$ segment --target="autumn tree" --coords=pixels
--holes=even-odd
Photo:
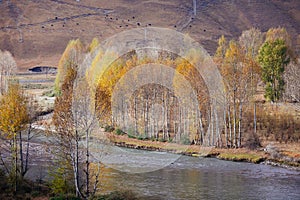
[[[228,88],[225,80],[225,86],[226,91],[222,91],[223,93],[224,100],[223,119],[224,126],[225,138],[226,147],[231,146],[232,146],[233,139],[232,135],[231,118],[231,112],[230,114],[231,106],[230,93],[228,92]],[[222,71],[224,70],[225,62],[225,57],[228,46],[229,44],[223,34],[219,39],[218,42],[218,46],[215,54],[213,58],[218,67],[221,72],[222,76],[223,75]],[[226,127],[230,126],[229,127],[229,128]],[[229,134],[228,132],[229,129]],[[230,141],[230,146],[229,144]]]
[[[246,99],[245,100],[247,89],[247,66],[245,65],[244,56],[239,47],[238,43],[234,41],[230,41],[229,46],[226,52],[225,57],[225,67],[223,71],[224,76],[227,80],[228,89],[231,95],[233,106],[232,105],[233,111],[233,143],[235,147],[241,147],[241,131],[242,113],[242,109]]]
[[[27,123],[29,120],[29,116],[26,98],[18,83],[9,83],[8,87],[8,91],[2,96],[0,103],[0,123],[1,137],[5,138],[5,139],[10,141],[11,148],[11,152],[12,164],[11,162],[12,169],[9,167],[5,168],[9,171],[8,172],[12,178],[15,192],[16,192],[18,188],[19,180],[23,178],[27,170],[27,163],[25,166],[24,163],[22,145],[22,132],[26,127]]]
[[[60,59],[58,66],[58,70],[55,82],[55,91],[58,92],[60,91],[61,86],[64,82],[65,77],[69,67],[72,66],[78,66],[81,62],[83,57],[83,53],[85,49],[83,43],[78,39],[76,40],[70,40],[65,50]]]
[[[289,63],[290,59],[287,53],[287,45],[283,39],[276,39],[273,41],[266,41],[261,47],[259,51],[258,59],[262,69],[262,79],[266,85],[265,90],[265,97],[273,102],[277,101],[281,98],[284,87],[283,74],[286,65]]]
[[[3,95],[6,90],[7,92],[8,86],[8,84],[9,80],[16,70],[16,63],[11,53],[7,51],[1,51],[0,49],[0,95]]]
[[[215,56],[215,60],[216,58],[218,63],[219,62],[222,61],[225,57],[226,51],[228,44],[226,39],[223,34],[219,39],[218,41],[218,45],[214,58]]]
[[[56,97],[54,107],[54,111],[53,115],[52,122],[55,127],[55,132],[51,131],[50,134],[53,134],[56,139],[59,148],[59,152],[54,152],[56,158],[55,162],[58,166],[57,169],[52,170],[51,176],[53,177],[51,184],[51,188],[53,192],[62,193],[75,191],[74,180],[74,175],[72,165],[72,160],[71,153],[73,148],[73,143],[74,139],[73,132],[72,114],[71,110],[72,102],[72,82],[76,75],[74,69],[68,68],[64,82],[61,87],[60,95]]]
[[[90,44],[87,49],[87,51],[91,53],[95,51],[99,45],[100,43],[98,39],[99,38],[93,38],[92,42]]]
[[[67,69],[64,81],[61,87],[61,94],[56,98],[53,119],[53,123],[55,127],[55,131],[54,134],[58,140],[59,146],[63,155],[60,155],[61,161],[67,165],[71,166],[73,181],[69,181],[74,184],[75,191],[78,197],[86,199],[94,196],[99,180],[100,165],[97,163],[95,174],[91,169],[92,165],[90,159],[89,141],[92,129],[93,130],[98,119],[94,107],[95,103],[91,98],[95,92],[91,92],[90,88],[86,80],[84,75],[78,73],[79,71],[77,63],[69,62],[70,66],[67,67]],[[83,138],[85,138],[85,147],[82,146]],[[81,174],[84,174],[85,180],[82,180]]]
[[[96,129],[99,128],[98,124],[98,120],[101,115],[99,112],[97,114],[95,107],[95,101],[93,98],[94,93],[88,83],[85,76],[81,76],[77,75],[77,77],[74,83],[73,89],[72,108],[75,130],[78,135],[79,140],[85,143],[84,148],[81,146],[80,150],[84,156],[80,158],[79,162],[81,162],[85,165],[82,170],[85,179],[82,185],[86,187],[82,189],[81,196],[86,199],[95,197],[96,190],[98,186],[100,170],[100,163],[92,163],[90,159],[90,140],[91,136],[94,131],[100,131]],[[92,165],[94,166],[92,170]]]
[[[250,85],[249,66],[247,62],[247,58],[241,46],[237,41],[231,40],[227,46],[225,37],[221,37],[219,41],[219,46],[216,53],[215,58],[224,79],[225,86],[225,90],[224,96],[226,105],[224,106],[227,110],[226,112],[224,109],[224,126],[226,137],[225,135],[227,145],[229,139],[230,146],[237,147],[241,147],[242,135],[242,128],[243,110],[244,106],[248,99],[249,87]],[[229,138],[227,131],[227,126],[229,131]]]
[[[57,139],[59,146],[61,149],[62,154],[60,159],[68,165],[72,166],[73,170],[72,171],[76,190],[76,194],[79,196],[80,192],[79,187],[79,171],[78,173],[79,164],[78,160],[79,154],[78,156],[79,151],[78,147],[79,137],[77,133],[75,132],[73,119],[72,106],[73,83],[76,77],[76,68],[73,66],[68,66],[65,77],[64,81],[61,87],[61,95],[56,98],[55,103],[53,118],[52,120],[55,127],[55,132],[53,133]]]
[[[254,130],[253,134],[256,134],[257,127],[256,106],[256,102],[254,98],[254,96],[256,93],[257,89],[257,85],[259,81],[261,76],[261,72],[259,64],[257,61],[258,52],[260,47],[263,43],[264,35],[260,30],[255,28],[250,29],[242,32],[242,34],[239,38],[239,43],[247,61],[246,60],[248,67],[249,65],[250,85],[251,89],[250,94],[251,101],[253,105],[253,130]]]

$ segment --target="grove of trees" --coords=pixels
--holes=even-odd
[[[225,84],[223,122],[218,121],[214,108],[210,106],[212,100],[207,95],[207,90],[201,77],[190,62],[168,52],[156,52],[159,56],[155,59],[148,57],[141,57],[134,51],[120,57],[110,65],[109,69],[101,73],[101,78],[94,80],[87,80],[89,87],[93,88],[91,92],[95,99],[96,113],[105,113],[100,120],[102,125],[112,126],[134,137],[155,140],[179,142],[185,140],[191,143],[211,146],[242,147],[247,138],[257,141],[258,135],[257,131],[259,122],[257,115],[257,107],[263,100],[258,98],[257,93],[258,85],[263,84],[265,89],[265,100],[275,102],[290,99],[297,100],[299,96],[297,92],[298,87],[287,87],[286,84],[296,84],[298,72],[288,75],[292,70],[299,71],[297,60],[292,45],[290,37],[284,28],[271,28],[266,34],[257,29],[253,28],[243,32],[237,40],[228,40],[223,36],[219,39],[218,46],[214,59],[222,75]],[[173,68],[190,82],[200,103],[198,108],[201,112],[192,114],[192,111],[178,109],[178,100],[174,92],[164,87],[150,84],[134,92],[129,103],[119,102],[117,106],[119,112],[116,116],[112,116],[111,97],[112,99],[114,88],[119,80],[134,67],[149,63],[154,63],[166,65]],[[98,41],[94,40],[84,53],[81,42],[78,40],[70,42],[61,60],[68,64],[77,59],[78,65],[89,63],[90,68],[86,74],[92,74],[103,54],[103,51],[93,52],[95,59],[91,61],[91,49],[97,49]],[[217,124],[224,123],[224,130],[217,129]],[[128,120],[128,116],[134,119],[131,128]],[[66,72],[65,66],[60,66],[61,74]],[[247,130],[247,126],[251,126],[251,131]],[[206,132],[209,126],[212,131]],[[57,81],[63,79],[58,76]],[[175,81],[174,84],[182,84],[180,83]],[[194,120],[189,120],[192,115]],[[117,124],[123,124],[120,128]],[[293,131],[297,133],[297,127]],[[156,116],[158,111],[160,115]]]

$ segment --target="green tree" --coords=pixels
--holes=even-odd
[[[262,79],[266,85],[265,92],[265,97],[273,102],[275,102],[279,100],[282,94],[284,86],[283,75],[284,70],[285,66],[289,63],[290,59],[287,53],[287,45],[283,39],[276,39],[273,41],[266,41],[261,47],[259,51],[258,60],[261,66],[262,70]]]

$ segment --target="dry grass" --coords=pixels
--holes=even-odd
[[[285,156],[292,157],[290,158],[295,158],[300,160],[300,147],[299,143],[290,143],[286,144],[277,142],[265,142],[264,145],[270,144],[275,148],[279,151],[278,152]]]

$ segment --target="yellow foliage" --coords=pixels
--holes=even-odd
[[[12,139],[15,134],[24,129],[29,119],[29,115],[27,109],[26,98],[19,85],[20,84],[14,83],[10,83],[9,86],[8,90],[2,97],[0,101],[0,128],[1,132],[5,134],[5,135],[8,139]]]
[[[100,43],[98,39],[99,38],[94,38],[89,46],[87,50],[89,50],[87,51],[91,53],[94,52],[99,45]]]
[[[216,51],[215,57],[220,58],[224,58],[225,56],[227,46],[227,42],[223,34],[219,39],[218,42],[218,47]]]
[[[73,86],[76,75],[76,70],[71,68],[68,68],[64,82],[61,87],[61,95],[56,98],[55,103],[54,112],[52,120],[54,125],[55,125],[57,132],[57,136],[62,137],[60,138],[68,137],[72,135],[73,121],[72,107],[73,93]]]
[[[110,113],[111,99],[113,91],[115,86],[122,77],[130,70],[137,66],[145,64],[153,63],[162,64],[174,68],[176,72],[184,76],[186,80],[188,80],[191,85],[197,93],[198,98],[201,99],[202,106],[207,103],[207,89],[203,80],[197,69],[187,60],[179,57],[175,60],[169,57],[162,57],[157,60],[147,57],[141,58],[137,58],[137,55],[124,56],[120,57],[111,64],[106,65],[111,59],[106,57],[107,61],[103,59],[103,53],[99,51],[92,63],[91,69],[88,76],[96,77],[93,82],[96,86],[96,93],[95,95],[97,112],[100,113],[107,112],[105,113]],[[191,61],[194,63],[201,62],[202,58],[197,50],[193,49],[187,53],[186,58],[193,58]],[[174,86],[176,89],[176,85],[179,79],[176,79],[176,73],[173,78],[174,82]],[[111,55],[115,57],[117,55]]]
[[[271,28],[267,31],[266,36],[266,41],[275,41],[276,39],[280,39],[284,40],[287,45],[290,45],[291,41],[290,35],[288,33],[285,28],[280,28],[281,27],[277,28]]]
[[[91,62],[91,66],[88,66],[88,68],[86,72],[86,80],[87,80],[90,87],[93,88],[92,86],[94,85],[96,81],[94,80],[97,80],[101,73],[101,68],[99,67],[97,67],[99,63],[103,56],[103,51],[101,50],[99,50],[96,55],[94,59]]]
[[[55,82],[55,87],[56,91],[59,91],[62,83],[64,82],[64,80],[66,73],[68,67],[73,66],[78,66],[82,52],[84,52],[84,46],[80,40],[78,39],[74,40],[70,40],[65,50],[60,59],[58,66],[57,74]]]

